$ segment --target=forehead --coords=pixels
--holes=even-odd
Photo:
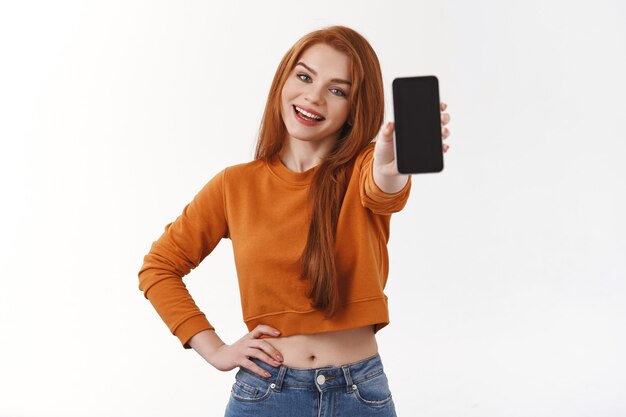
[[[307,48],[301,55],[298,61],[304,63],[317,72],[320,77],[349,79],[351,62],[349,57],[344,53],[326,44],[319,43]],[[302,65],[296,67],[302,69]]]

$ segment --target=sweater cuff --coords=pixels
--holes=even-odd
[[[209,323],[204,314],[200,314],[192,317],[180,324],[173,333],[178,338],[185,349],[191,349],[191,346],[188,345],[188,341],[196,334],[202,331],[207,330],[215,330],[215,328]]]
[[[373,164],[371,161],[364,167],[367,171],[363,173],[360,181],[361,195],[361,201],[363,206],[369,208],[376,214],[387,215],[401,210],[407,203],[411,188],[411,175],[409,175],[406,183],[402,189],[394,193],[387,193],[380,189],[374,180],[373,169]]]
[[[373,163],[372,168],[371,176],[369,176],[366,184],[367,190],[372,197],[376,200],[382,202],[392,201],[401,195],[405,194],[409,191],[411,184],[411,175],[408,175],[408,179],[403,188],[398,191],[394,193],[388,193],[382,190],[376,183],[374,179],[373,170]]]

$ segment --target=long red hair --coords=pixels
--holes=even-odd
[[[298,40],[285,54],[276,71],[270,90],[262,119],[254,158],[268,161],[280,151],[287,132],[281,116],[281,91],[291,72],[305,50],[315,44],[324,43],[347,55],[351,62],[352,87],[349,97],[350,113],[341,135],[335,146],[322,160],[310,187],[309,194],[312,210],[307,242],[302,254],[300,279],[311,279],[310,297],[314,308],[324,312],[327,318],[333,316],[339,306],[334,251],[335,234],[339,214],[355,158],[376,137],[384,118],[384,93],[381,69],[377,55],[367,40],[356,31],[344,26],[331,26],[311,32]]]

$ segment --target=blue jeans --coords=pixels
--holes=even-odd
[[[320,417],[383,416],[396,417],[395,408],[379,352],[373,356],[356,362],[338,366],[328,366],[317,368],[296,368],[282,365],[276,368],[254,357],[249,358],[272,375],[268,378],[264,378],[241,366],[235,377],[235,381],[232,386],[230,398],[225,411],[225,417]]]

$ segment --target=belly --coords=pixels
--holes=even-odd
[[[374,325],[345,330],[312,334],[301,334],[283,337],[264,338],[284,356],[284,366],[302,368],[314,368],[326,366],[338,366],[358,361],[375,355],[378,351],[378,347],[374,332]]]

